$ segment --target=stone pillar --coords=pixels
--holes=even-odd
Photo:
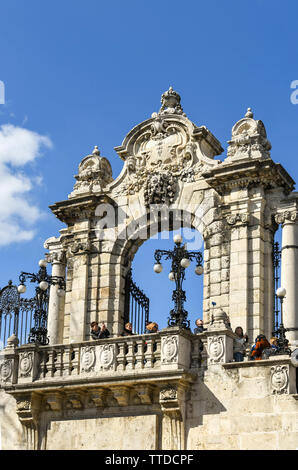
[[[248,213],[246,212],[241,214],[237,213],[229,215],[226,218],[228,226],[230,226],[231,235],[230,250],[230,305],[229,314],[233,331],[237,326],[241,326],[246,333],[249,328],[249,323],[248,319],[249,315],[249,268],[248,235]]]
[[[63,341],[63,331],[64,315],[65,295],[59,296],[58,293],[59,285],[52,285],[50,289],[49,305],[48,316],[48,334],[50,341],[50,345],[57,344],[61,344]],[[63,251],[51,253],[49,257],[52,264],[52,276],[57,276],[65,278],[66,266],[65,254]]]
[[[281,271],[281,286],[285,288],[287,292],[284,300],[283,309],[284,314],[283,321],[285,328],[289,329],[286,335],[293,347],[298,345],[298,290],[297,286],[298,278],[298,212],[295,211],[290,213],[285,212],[284,221],[282,227],[282,248]]]
[[[87,310],[87,305],[88,299],[87,295],[88,289],[88,252],[77,252],[73,259],[73,267],[72,286],[71,293],[69,337],[70,342],[73,343],[80,342],[85,340],[85,333]]]

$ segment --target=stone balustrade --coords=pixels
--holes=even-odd
[[[137,335],[122,337],[114,337],[106,339],[59,345],[45,346],[30,344],[19,347],[15,345],[8,345],[0,354],[0,373],[1,385],[5,388],[12,386],[22,387],[31,384],[38,387],[50,382],[57,383],[73,383],[81,380],[98,382],[114,379],[122,379],[126,376],[135,376],[137,372],[139,378],[161,372],[192,371],[199,369],[201,358],[200,349],[201,339],[187,331],[174,328],[169,328],[154,334]]]

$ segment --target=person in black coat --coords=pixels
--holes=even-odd
[[[107,338],[110,336],[110,332],[109,331],[106,327],[104,322],[101,323],[101,327],[99,327],[98,322],[95,321],[91,323],[91,335],[92,339],[102,339]]]
[[[132,323],[128,322],[129,323],[126,323],[123,331],[121,335],[122,336],[129,336],[134,335],[133,331],[132,330]]]

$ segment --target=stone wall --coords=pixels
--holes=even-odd
[[[234,450],[295,450],[298,446],[298,394],[275,394],[270,391],[270,375],[271,365],[266,361],[255,361],[254,365],[245,365],[215,366],[208,369],[204,376],[204,380],[200,380],[192,387],[191,394],[187,409],[187,423],[186,428],[188,449],[205,450],[221,450],[225,449]]]
[[[185,423],[184,430],[185,448],[189,450],[248,450],[266,449],[271,450],[295,450],[298,446],[298,397],[296,389],[296,369],[289,364],[289,359],[276,358],[271,360],[239,363],[214,364],[200,371],[185,396]],[[173,426],[168,415],[163,413],[157,403],[147,404],[127,403],[124,407],[111,400],[107,408],[74,409],[63,409],[58,414],[52,410],[44,410],[40,416],[40,427],[38,443],[29,443],[41,449],[143,449],[147,450],[162,449],[179,449],[178,429],[174,437],[171,433]],[[30,433],[25,426],[23,431],[16,412],[14,398],[0,391],[2,449],[27,449]],[[288,381],[276,380],[272,378],[278,367],[287,367],[289,371]],[[176,426],[181,426],[181,421],[177,420]]]

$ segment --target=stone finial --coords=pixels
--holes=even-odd
[[[253,113],[251,108],[247,108],[247,111],[245,115],[245,118],[253,118]]]
[[[18,346],[19,342],[19,340],[15,334],[12,334],[7,340],[7,344],[6,348],[14,348]]]
[[[232,135],[231,139],[228,143],[227,157],[224,161],[227,163],[244,159],[266,159],[270,158],[271,145],[267,137],[265,127],[262,121],[254,119],[252,109],[248,108],[244,118],[240,119],[232,128]]]
[[[162,105],[158,114],[176,114],[185,115],[182,108],[180,103],[181,99],[180,95],[170,86],[168,90],[162,94],[161,99],[161,103]]]
[[[100,156],[100,152],[97,145],[96,144],[93,150],[92,155],[95,155]]]
[[[104,187],[113,181],[112,174],[112,170],[111,166],[109,162],[106,158],[101,156],[97,145],[93,148],[92,154],[87,155],[80,163],[79,168],[78,175],[75,176],[77,182],[75,183],[74,190],[69,197],[74,197],[77,195],[87,193],[94,193],[101,192]]]

